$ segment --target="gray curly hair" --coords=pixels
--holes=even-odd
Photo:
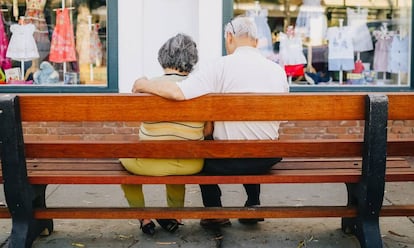
[[[181,72],[191,72],[194,66],[198,60],[198,53],[197,48],[195,43],[190,36],[180,33],[179,33],[166,41],[159,50],[158,55],[158,60],[161,65],[164,69],[169,68],[175,69]]]

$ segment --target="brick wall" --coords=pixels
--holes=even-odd
[[[77,122],[73,123],[51,122],[37,122],[35,123],[24,123],[24,134],[26,140],[120,140],[138,140],[139,122]],[[280,139],[344,139],[363,138],[364,121],[297,121],[295,122],[287,122],[281,124],[280,133]],[[400,138],[414,138],[414,120],[409,120],[405,121],[389,121],[388,136],[393,139]]]

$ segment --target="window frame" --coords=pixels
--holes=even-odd
[[[118,80],[118,0],[106,0],[107,12],[107,75],[107,86],[86,86],[81,85],[77,86],[28,86],[0,86],[0,93],[116,93],[119,91]]]

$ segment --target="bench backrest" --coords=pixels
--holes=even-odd
[[[30,122],[47,121],[69,122],[86,121],[244,121],[264,121],[268,120],[291,121],[354,120],[367,120],[366,126],[378,133],[373,134],[366,130],[365,141],[369,134],[374,138],[380,138],[385,147],[384,133],[386,129],[387,109],[387,99],[382,95],[374,94],[369,97],[366,93],[290,93],[288,94],[214,94],[187,101],[171,101],[156,96],[133,94],[23,94],[16,98],[10,96],[16,115],[13,120]],[[96,158],[141,157],[174,157],[181,158],[200,157],[204,158],[211,157],[339,157],[362,156],[364,140],[279,140],[275,141],[194,141],[190,142],[176,141],[40,141],[26,142],[25,147],[25,156],[33,158],[69,158],[73,157]]]

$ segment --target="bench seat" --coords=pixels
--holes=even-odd
[[[133,175],[127,172],[122,166],[118,160],[114,159],[27,159],[28,180],[32,184],[167,184],[217,184],[224,183],[228,184],[271,183],[355,183],[359,181],[361,177],[361,169],[362,163],[361,159],[355,158],[342,159],[338,158],[292,159],[286,158],[274,166],[269,174],[259,175],[227,176],[228,175],[211,176],[213,175],[206,176],[202,174],[179,176],[169,176],[157,177]],[[414,170],[404,158],[389,158],[387,161],[387,167],[386,180],[391,182],[404,181],[414,181]]]

